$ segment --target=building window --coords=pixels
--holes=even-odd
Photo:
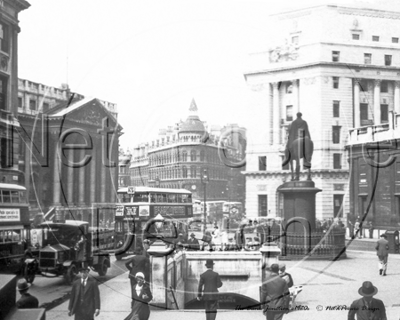
[[[360,35],[358,34],[352,34],[352,39],[355,40],[359,40],[360,39]]]
[[[205,157],[205,152],[206,151],[202,150],[200,152],[200,161],[204,161]]]
[[[182,169],[182,176],[183,178],[187,178],[187,170],[186,166],[183,166]]]
[[[364,64],[370,65],[372,62],[372,54],[368,53],[364,53]]]
[[[333,195],[334,209],[334,217],[342,217],[343,215],[343,210],[342,206],[343,202],[343,195]]]
[[[292,38],[292,43],[296,45],[298,45],[299,41],[299,36],[292,36],[291,40]]]
[[[377,42],[379,42],[379,36],[372,36],[372,41]]]
[[[49,104],[47,103],[43,103],[43,112],[47,112],[49,109]]]
[[[266,171],[266,166],[267,168],[266,163],[267,157],[265,156],[259,156],[259,171]]]
[[[340,60],[340,51],[332,51],[332,61],[335,62],[339,62]]]
[[[187,161],[187,153],[188,152],[184,151],[182,153],[182,161],[185,162]]]
[[[388,105],[386,104],[382,104],[380,105],[381,111],[381,123],[387,123],[389,119],[388,116]]]
[[[290,83],[288,83],[286,87],[286,92],[287,94],[291,94],[293,91],[293,85]]]
[[[286,121],[293,121],[293,107],[292,105],[288,105],[287,107],[286,105]]]
[[[339,77],[332,77],[333,81],[333,88],[338,89],[339,87]]]
[[[340,134],[341,126],[332,126],[332,142],[335,144],[339,144],[340,142]]]
[[[385,66],[391,66],[392,60],[392,55],[385,55],[384,58],[385,62]]]
[[[29,100],[30,111],[31,110],[36,110],[36,101],[31,99],[32,100]]]
[[[268,213],[268,208],[267,195],[258,195],[258,216],[262,216],[266,217]]]
[[[336,169],[340,169],[342,168],[341,163],[341,158],[342,154],[338,153],[334,153],[333,156],[333,168]]]
[[[380,87],[380,92],[383,93],[388,93],[388,81],[382,81]]]
[[[197,177],[197,173],[196,166],[191,166],[190,170],[191,178],[195,178]]]
[[[360,105],[360,120],[362,127],[364,124],[365,126],[368,121],[368,104],[362,103]]]
[[[337,118],[340,117],[340,101],[333,101],[333,117]]]
[[[7,78],[5,77],[0,76],[0,109],[2,110],[6,110],[7,90]]]
[[[23,101],[22,97],[18,97],[18,108],[22,109],[23,107]]]
[[[190,155],[191,162],[192,161],[196,161],[197,160],[196,157],[196,150],[191,150]]]
[[[399,38],[397,37],[392,37],[392,43],[399,43]]]
[[[8,26],[4,24],[0,23],[0,49],[4,52],[9,52],[9,37]]]

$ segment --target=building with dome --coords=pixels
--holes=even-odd
[[[204,200],[204,188],[201,177],[205,170],[208,175],[209,181],[206,187],[206,196],[208,201],[219,200],[244,202],[245,190],[244,176],[240,173],[245,169],[244,164],[245,148],[243,144],[247,130],[235,124],[222,127],[218,126],[207,126],[198,116],[196,102],[192,100],[187,119],[165,129],[161,129],[157,139],[146,143],[141,143],[134,148],[130,164],[130,182],[132,186],[144,186],[170,188],[182,188],[192,191],[194,199]]]

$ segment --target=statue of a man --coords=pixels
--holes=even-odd
[[[289,125],[288,132],[288,139],[286,147],[286,151],[292,145],[293,141],[297,139],[298,138],[303,138],[307,137],[311,140],[307,122],[306,121],[302,119],[302,114],[303,113],[299,112],[296,114],[297,118]]]

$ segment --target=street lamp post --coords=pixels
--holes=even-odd
[[[204,168],[201,177],[201,181],[203,185],[204,191],[204,207],[203,205],[204,210],[203,210],[204,212],[203,231],[205,234],[206,228],[206,221],[207,217],[206,206],[206,185],[209,181],[209,179],[208,172],[206,168]]]

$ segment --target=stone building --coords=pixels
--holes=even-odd
[[[159,138],[150,142],[141,144],[134,148],[130,168],[132,186],[146,186],[170,188],[185,188],[192,192],[195,199],[203,200],[204,194],[204,186],[202,182],[202,176],[206,169],[209,179],[206,189],[207,201],[217,200],[234,201],[244,202],[244,177],[241,173],[245,167],[244,160],[240,166],[234,165],[243,159],[245,154],[245,146],[246,130],[238,125],[230,125],[218,130],[219,136],[215,135],[216,130],[208,130],[197,114],[197,107],[193,99],[189,110],[190,114],[186,120],[167,130],[161,130]]]
[[[387,126],[393,116],[393,111],[400,112],[399,90],[400,44],[399,13],[358,7],[323,5],[279,14],[269,17],[273,27],[268,50],[251,55],[253,66],[245,75],[248,84],[258,97],[258,105],[264,109],[263,125],[257,125],[257,132],[248,132],[249,140],[246,179],[246,196],[247,212],[254,216],[270,214],[280,216],[283,211],[281,195],[276,191],[280,184],[291,178],[287,168],[281,168],[287,127],[300,111],[308,123],[314,146],[312,165],[312,178],[316,186],[323,191],[316,196],[316,208],[317,218],[328,218],[345,215],[351,211],[348,188],[349,168],[344,149],[348,141],[348,133],[350,129],[371,126]]]
[[[93,208],[100,207],[107,208],[100,211],[100,218],[103,222],[107,220],[112,221],[113,213],[108,203],[116,204],[116,193],[118,186],[118,143],[122,128],[117,121],[100,100],[93,98],[85,98],[64,102],[51,108],[46,112],[35,115],[23,113],[19,114],[19,118],[21,125],[20,135],[23,141],[20,147],[21,160],[20,169],[28,178],[26,184],[29,196],[31,216],[39,212],[48,213],[47,220],[57,211],[64,212],[66,219],[70,218],[92,222]]]
[[[20,143],[17,132],[19,125],[17,118],[18,106],[17,100],[18,90],[18,33],[20,32],[18,15],[21,11],[30,7],[29,2],[22,0],[5,0],[0,2],[0,101],[0,182],[24,185],[24,176],[22,172],[18,171],[18,162],[19,156],[18,152]]]

